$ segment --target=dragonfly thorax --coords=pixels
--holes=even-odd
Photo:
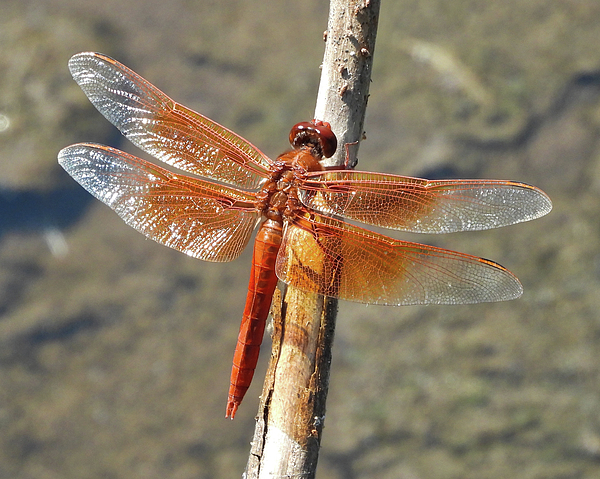
[[[324,169],[319,161],[320,157],[316,155],[314,149],[307,147],[303,147],[287,152],[279,156],[275,163],[270,177],[257,195],[256,207],[261,210],[266,218],[282,222],[284,217],[290,217],[300,206],[297,191],[297,186],[302,183],[307,172],[320,171]]]

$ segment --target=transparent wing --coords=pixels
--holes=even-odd
[[[233,132],[213,121],[175,102],[157,88],[128,68],[107,56],[95,53],[80,53],[70,58],[69,67],[72,75],[94,106],[133,143],[161,161],[185,171],[247,189],[256,189],[267,175],[271,161],[253,145]]]
[[[253,205],[253,195],[232,188],[197,179],[177,175],[146,161],[112,148],[94,144],[76,144],[60,150],[58,159],[61,166],[90,193],[113,209],[126,223],[153,240],[197,258],[209,261],[229,261],[236,258],[247,244],[260,215]]]
[[[324,295],[357,302],[392,305],[429,304],[463,304],[509,300],[519,297],[522,293],[522,288],[517,278],[508,270],[494,262],[473,256],[425,245],[397,240],[346,224],[333,218],[308,216],[293,219],[286,229],[276,265],[276,273],[281,280],[296,287]]]
[[[312,173],[302,185],[299,197],[304,205],[329,215],[337,215],[376,226],[421,233],[448,233],[452,232],[482,230],[509,225],[538,218],[550,212],[552,205],[548,196],[538,188],[523,183],[495,180],[444,180],[436,181],[385,174],[347,170]]]

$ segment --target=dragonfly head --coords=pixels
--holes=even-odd
[[[335,152],[337,148],[337,139],[331,128],[329,123],[318,120],[313,120],[310,122],[300,122],[293,126],[290,132],[289,141],[293,148],[298,149],[305,147],[312,147],[320,158],[327,158],[332,156]]]

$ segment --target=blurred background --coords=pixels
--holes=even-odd
[[[36,479],[73,478],[239,478],[246,463],[270,342],[267,336],[255,381],[233,422],[224,419],[230,367],[250,271],[250,250],[230,264],[203,263],[145,239],[71,180],[56,163],[57,151],[73,142],[96,141],[139,154],[90,104],[68,73],[67,60],[79,51],[101,51],[129,66],[180,102],[235,130],[273,158],[286,149],[290,125],[313,116],[327,17],[327,2],[279,0],[130,0],[3,0],[0,4],[0,434],[0,478]],[[497,260],[523,281],[525,296],[509,303],[448,307],[376,307],[340,302],[328,406],[318,472],[321,478],[600,478],[600,221],[600,3],[595,0],[507,0],[503,2],[398,0],[383,2],[364,140],[359,153],[359,169],[436,178],[457,177],[512,179],[538,185],[553,198],[554,212],[537,221],[492,231],[431,237],[395,235]]]

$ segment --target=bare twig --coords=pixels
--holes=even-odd
[[[277,477],[314,478],[323,426],[337,304],[336,300],[288,287],[282,306],[276,297],[273,301],[275,307],[272,357],[263,390],[250,456],[245,475],[249,478],[272,478]],[[354,164],[362,134],[368,95],[379,10],[379,0],[331,0],[325,52],[315,118],[329,122],[338,138],[338,150],[328,165]]]

